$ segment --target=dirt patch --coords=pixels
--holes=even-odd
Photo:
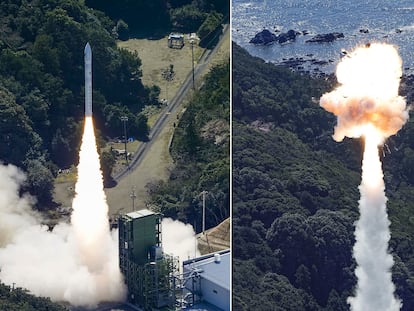
[[[55,183],[54,192],[53,194],[55,202],[59,202],[62,206],[66,207],[70,207],[72,206],[72,202],[75,192],[75,181],[68,181],[64,182],[61,182]]]
[[[227,122],[227,121],[218,119],[220,120],[213,120],[208,122],[201,130],[201,137],[202,137],[207,140],[213,141],[215,145],[221,145],[224,143],[229,141],[229,126]]]
[[[230,248],[230,218],[228,218],[215,227],[208,230],[206,230],[206,234],[204,236],[201,232],[197,237],[198,243],[198,249],[202,255],[223,250]]]

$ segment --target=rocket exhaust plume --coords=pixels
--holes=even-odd
[[[320,104],[323,108],[337,116],[337,123],[333,137],[337,141],[342,141],[345,136],[352,138],[363,137],[365,142],[364,153],[362,164],[362,180],[359,188],[361,197],[359,203],[360,217],[356,224],[355,234],[356,242],[353,249],[353,255],[357,264],[355,272],[358,281],[355,296],[347,298],[352,311],[399,311],[403,303],[394,295],[395,287],[392,281],[391,269],[393,264],[392,255],[388,253],[388,242],[390,238],[389,223],[387,215],[385,189],[381,164],[378,152],[378,148],[386,138],[397,133],[408,119],[408,112],[404,98],[398,95],[399,84],[402,73],[402,62],[395,47],[387,44],[374,43],[366,45],[357,49],[341,60],[336,71],[339,87],[332,92],[324,94],[320,100]]]
[[[35,295],[50,297],[53,301],[66,301],[75,306],[94,306],[103,301],[122,301],[125,297],[125,289],[122,276],[118,265],[118,256],[117,233],[111,234],[108,221],[108,211],[94,132],[91,106],[85,106],[86,115],[78,168],[78,178],[75,188],[76,193],[73,203],[73,212],[71,218],[71,224],[59,223],[49,232],[47,226],[42,226],[41,217],[31,210],[31,200],[27,197],[19,198],[19,186],[24,180],[23,174],[16,167],[0,165],[0,239],[0,280],[9,285],[13,284],[28,289]],[[87,81],[85,81],[85,92],[88,87]]]

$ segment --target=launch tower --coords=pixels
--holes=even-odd
[[[126,214],[119,217],[118,221],[119,233],[119,262],[121,271],[124,275],[126,284],[128,288],[128,300],[132,303],[144,308],[149,309],[165,307],[174,307],[175,301],[175,277],[178,273],[178,259],[163,253],[161,239],[161,214],[155,213],[149,210],[144,209]]]

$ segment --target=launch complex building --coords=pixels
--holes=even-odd
[[[203,303],[203,310],[230,310],[230,279],[229,275],[230,261],[230,251],[227,250],[184,261],[183,266],[183,272],[180,272],[178,258],[164,253],[162,248],[161,233],[161,225],[162,215],[145,209],[119,216],[118,220],[119,236],[119,261],[121,272],[123,273],[128,290],[128,301],[133,304],[145,310],[201,310],[193,308],[197,305]]]

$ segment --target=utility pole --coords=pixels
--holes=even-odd
[[[209,192],[204,190],[204,191],[201,192],[202,196],[203,195],[202,201],[203,199],[202,207],[203,205],[202,214],[202,231],[204,236],[205,234],[205,206],[206,194]]]
[[[166,83],[166,103],[168,106],[168,85],[169,81],[167,78]]]
[[[132,213],[135,209],[135,200],[137,196],[136,197],[135,190],[135,186],[133,186],[132,189],[130,196],[132,200]]]
[[[128,117],[126,116],[122,116],[121,119],[122,123],[123,121],[124,131],[124,142],[125,156],[127,167],[128,165],[128,160],[127,143],[126,126],[126,122],[128,122]]]
[[[192,58],[192,76],[193,90],[195,90],[195,85],[194,68],[194,39],[191,39],[190,44],[191,42]]]

